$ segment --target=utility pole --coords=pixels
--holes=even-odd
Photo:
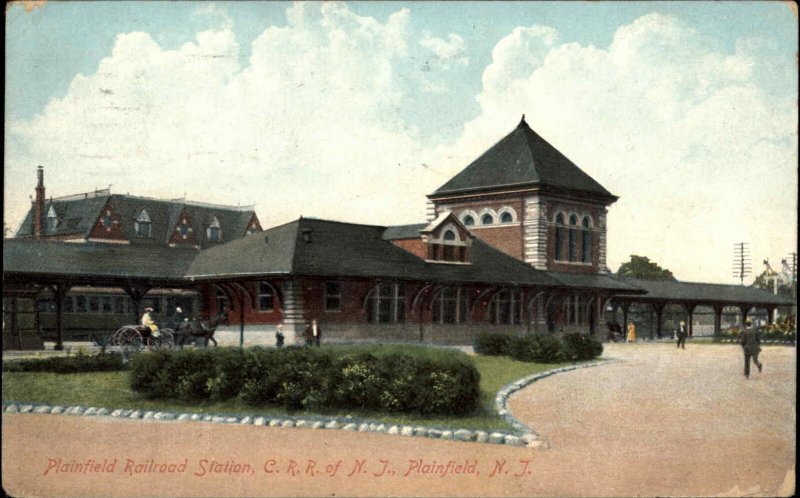
[[[734,244],[733,274],[733,278],[740,278],[740,285],[743,285],[744,279],[752,273],[752,269],[750,261],[750,256],[748,244],[743,242]]]

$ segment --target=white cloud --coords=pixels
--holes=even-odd
[[[410,221],[424,217],[426,191],[419,186],[420,157],[425,155],[414,138],[414,131],[396,118],[405,90],[397,84],[394,66],[407,55],[409,11],[400,9],[384,23],[354,14],[345,6],[333,4],[313,5],[295,4],[287,9],[288,26],[268,28],[255,40],[250,60],[243,68],[239,61],[239,46],[230,27],[198,33],[196,40],[175,50],[164,50],[146,33],[119,34],[112,52],[93,74],[76,76],[65,98],[52,100],[43,113],[28,121],[8,124],[6,183],[19,186],[17,190],[7,190],[6,219],[20,220],[27,207],[36,164],[45,165],[48,194],[71,194],[114,183],[111,191],[161,197],[179,197],[185,190],[190,199],[237,204],[255,202],[263,224],[267,226],[305,214],[366,222]]]
[[[419,42],[422,46],[430,50],[440,63],[444,65],[454,64],[465,65],[469,65],[469,58],[466,54],[466,45],[464,40],[460,35],[450,33],[447,40],[427,35]]]
[[[254,42],[249,62],[240,63],[240,49],[231,25],[203,33],[174,51],[161,48],[148,33],[123,33],[95,73],[75,77],[66,96],[52,101],[35,119],[6,123],[5,219],[13,224],[22,218],[35,183],[35,165],[45,165],[48,194],[66,195],[114,183],[113,191],[169,198],[186,194],[192,199],[235,204],[255,202],[265,227],[305,214],[371,223],[404,223],[423,219],[426,195],[515,127],[523,111],[532,127],[621,199],[609,209],[609,260],[613,269],[631,254],[647,255],[684,279],[727,280],[734,241],[750,241],[754,257],[777,261],[796,246],[797,122],[792,65],[776,63],[775,49],[757,38],[741,39],[731,54],[674,18],[653,13],[619,29],[607,48],[560,42],[555,29],[538,26],[516,28],[494,46],[491,64],[483,70],[479,117],[466,124],[456,143],[426,149],[417,129],[397,116],[415,91],[447,92],[447,76],[418,75],[412,86],[400,68],[418,67],[420,49],[453,67],[466,65],[465,41],[458,37],[412,39],[409,10],[401,9],[384,22],[354,14],[343,4],[297,4],[287,8],[287,26],[267,28]]]
[[[767,46],[757,40],[741,40],[733,54],[726,54],[677,19],[653,13],[619,29],[607,50],[572,43],[558,44],[556,33],[548,27],[517,28],[495,46],[492,64],[483,72],[484,90],[477,96],[482,115],[467,124],[453,151],[456,158],[444,177],[453,173],[499,138],[498,130],[509,131],[524,111],[531,126],[613,193],[622,197],[609,211],[609,262],[613,270],[631,254],[647,255],[682,278],[728,281],[734,241],[750,242],[756,264],[766,257],[778,260],[796,247],[797,195],[797,111],[791,78]],[[765,72],[785,79],[766,84],[759,75]]]

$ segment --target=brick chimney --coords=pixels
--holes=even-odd
[[[45,189],[43,179],[43,167],[38,165],[37,172],[37,176],[38,182],[35,190],[36,194],[33,209],[33,232],[34,238],[39,239],[42,235],[44,223],[44,215]]]

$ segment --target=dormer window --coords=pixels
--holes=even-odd
[[[448,241],[453,241],[457,240],[457,238],[456,233],[452,230],[449,230],[445,231],[443,236],[443,240]]]
[[[256,221],[254,219],[251,224],[249,226],[247,232],[249,234],[259,233],[261,231]]]
[[[150,217],[144,208],[140,213],[135,222],[135,232],[137,237],[151,237],[152,233],[152,222]]]
[[[51,205],[48,211],[46,219],[47,230],[51,232],[55,231],[58,225],[58,218],[56,213],[52,205]]]
[[[221,231],[220,224],[216,216],[214,216],[207,230],[207,236],[208,240],[213,242],[217,242],[221,240]]]
[[[456,228],[452,224],[445,226],[441,232],[441,238],[432,237],[428,242],[428,259],[432,261],[455,262],[468,262],[467,243],[463,241]]]

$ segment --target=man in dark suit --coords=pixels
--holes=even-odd
[[[306,341],[306,345],[310,346],[316,344],[319,348],[321,337],[321,329],[318,325],[316,319],[313,319],[311,323],[306,328],[304,334]]]
[[[751,322],[747,321],[745,330],[742,332],[740,341],[744,352],[744,376],[749,379],[751,356],[760,374],[763,366],[761,362],[759,362],[758,356],[761,350],[760,345],[760,333],[753,327]]]
[[[680,321],[677,333],[677,347],[685,350],[685,345],[687,334],[686,325],[684,321]]]

